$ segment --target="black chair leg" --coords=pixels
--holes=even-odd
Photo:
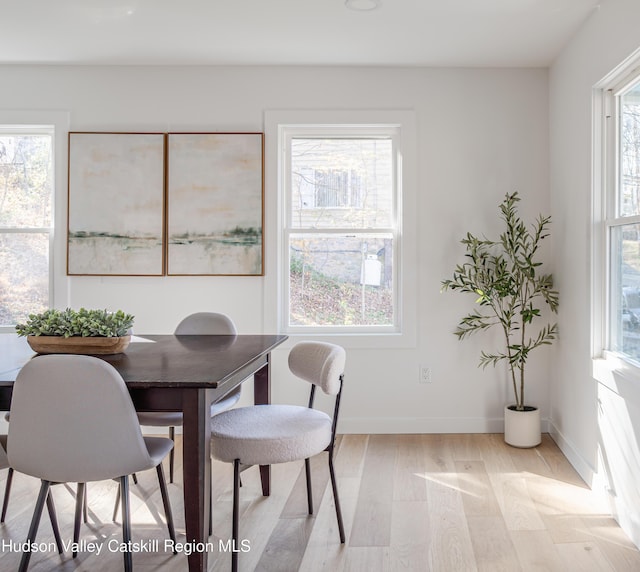
[[[305,461],[306,483],[307,488],[308,510],[308,515],[313,515],[313,499],[311,478],[310,459],[306,457]]]
[[[112,521],[116,523],[119,506],[121,498],[121,485],[119,484],[118,486],[116,498],[114,506]]]
[[[134,484],[137,485],[138,483],[138,482],[136,473],[132,473],[132,476],[131,474]]]
[[[165,477],[162,462],[156,468],[165,514],[167,521],[169,535],[174,545],[174,554],[178,553],[175,551],[176,538],[174,524],[171,506],[167,489]]]
[[[122,526],[123,532],[123,541],[125,546],[129,546],[131,539],[130,511],[129,500],[129,489],[128,476],[122,476],[120,480],[122,510],[123,522]],[[123,551],[124,559],[124,566],[125,572],[132,572],[132,553],[128,550]]]
[[[336,480],[333,462],[333,456],[331,450],[329,453],[329,469],[331,480],[335,506],[338,523],[340,539],[341,543],[345,544],[345,535],[343,522]]]
[[[213,509],[213,489],[212,485],[213,473],[213,465],[211,457],[210,459],[210,467],[209,490],[210,499],[209,522],[209,536],[211,536],[213,532],[212,527],[212,523],[213,517],[212,519]]]
[[[30,546],[35,540],[41,517],[44,506],[48,499],[51,483],[48,481],[42,480],[39,495],[36,504],[28,533],[27,542]],[[22,555],[19,567],[19,572],[25,572],[27,571],[31,554],[31,551],[25,551]]]
[[[175,446],[171,449],[169,459],[169,482],[172,483],[174,482],[174,454]],[[175,443],[175,427],[169,427],[169,436],[171,440]]]
[[[233,500],[232,534],[232,572],[237,572],[238,568],[238,553],[236,549],[238,545],[239,533],[239,504],[240,462],[238,458],[234,462],[234,477]]]
[[[74,547],[77,547],[79,539],[81,523],[81,513],[86,506],[85,489],[85,483],[78,483],[77,489],[75,513],[74,524],[74,530],[73,537]],[[72,558],[77,558],[77,550],[72,551]]]
[[[83,519],[85,524],[89,523],[88,522],[88,507],[87,492],[87,488],[85,485],[84,489],[84,493],[83,512]]]
[[[5,490],[1,515],[0,520],[1,523],[4,523],[8,506],[9,499],[14,470],[10,467],[8,470],[7,478],[5,486]]]
[[[259,469],[261,481],[262,491],[263,496],[270,496],[270,465],[259,465]]]
[[[55,507],[52,495],[50,489],[46,501],[47,507],[49,514],[53,532],[59,554],[63,554],[63,547],[59,529]]]

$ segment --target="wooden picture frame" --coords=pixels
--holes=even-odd
[[[95,275],[160,276],[165,273],[165,154],[166,138],[164,133],[69,132],[68,230],[67,239],[67,275]]]
[[[263,226],[264,222],[264,133],[169,133],[167,144],[167,275],[181,275],[263,276],[264,272]]]

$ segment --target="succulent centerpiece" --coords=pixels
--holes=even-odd
[[[33,350],[39,353],[62,353],[107,354],[123,352],[130,342],[130,331],[134,320],[133,316],[122,311],[110,312],[106,310],[90,310],[83,308],[76,310],[68,308],[64,310],[50,309],[38,314],[30,314],[26,322],[16,325],[16,331],[19,336],[26,336],[27,341]]]

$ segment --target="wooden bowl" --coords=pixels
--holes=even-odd
[[[67,338],[56,336],[30,336],[27,336],[27,342],[34,351],[41,354],[71,354],[100,355],[121,353],[126,349],[130,342],[131,335],[119,337],[71,337]]]

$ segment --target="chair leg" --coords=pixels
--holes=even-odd
[[[130,511],[129,500],[129,488],[128,477],[126,475],[120,478],[121,499],[123,522],[122,526],[123,532],[123,541],[125,546],[129,546],[131,539]],[[132,572],[132,553],[128,550],[123,551],[124,559],[124,566],[125,572]]]
[[[308,510],[308,515],[313,515],[313,499],[311,478],[310,459],[306,457],[305,461],[306,483],[307,488]]]
[[[112,521],[116,523],[118,511],[120,505],[121,495],[121,485],[119,484],[118,486],[116,498],[114,506]]]
[[[238,568],[238,553],[236,549],[238,545],[239,533],[239,498],[240,466],[239,458],[234,461],[234,477],[233,500],[232,534],[232,572],[237,572]]]
[[[74,547],[77,547],[79,539],[81,523],[81,513],[86,506],[85,491],[85,483],[78,483],[77,489],[76,500],[73,537]],[[77,550],[72,551],[72,558],[77,558]]]
[[[14,470],[10,467],[8,470],[7,478],[6,482],[2,510],[0,521],[2,523],[4,523],[8,506],[9,499]]]
[[[63,554],[63,547],[58,524],[57,516],[51,490],[49,490],[46,501],[47,507],[49,514],[53,532],[59,554]]]
[[[83,512],[83,519],[85,524],[89,523],[88,522],[88,507],[87,492],[87,488],[85,485],[84,489],[84,493]]]
[[[42,480],[39,494],[34,511],[29,530],[27,540],[30,546],[35,540],[43,509],[48,497],[51,483],[48,481]],[[27,550],[23,552],[19,567],[19,572],[26,572],[28,568],[31,552]]]
[[[136,473],[132,473],[132,476],[131,474],[134,484],[137,485],[138,483],[138,482]]]
[[[167,521],[169,535],[174,545],[174,554],[178,553],[175,551],[176,538],[174,524],[171,506],[167,489],[163,467],[161,462],[156,468],[165,514]]]
[[[212,485],[213,473],[213,465],[211,457],[210,460],[210,467],[209,490],[210,501],[209,520],[209,536],[211,536],[213,532],[212,528],[213,500],[213,489]]]
[[[270,496],[270,465],[259,465],[259,469],[261,481],[262,491],[263,496]]]
[[[172,483],[174,482],[174,456],[175,446],[171,449],[169,459],[170,466],[169,467],[169,482]],[[169,429],[169,435],[171,440],[175,443],[175,427],[171,426]]]
[[[329,469],[331,480],[335,506],[338,523],[340,539],[341,543],[345,544],[345,535],[343,522],[339,499],[337,486],[333,462],[333,456],[332,451],[329,451]]]

